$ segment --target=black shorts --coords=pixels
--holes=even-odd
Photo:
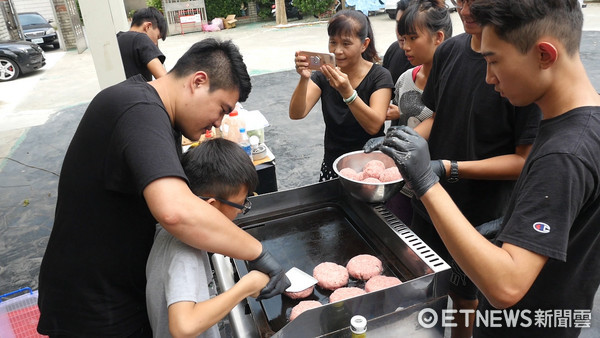
[[[466,275],[454,260],[450,258],[451,271],[449,283],[449,290],[460,297],[467,300],[476,300],[477,298],[478,288]]]

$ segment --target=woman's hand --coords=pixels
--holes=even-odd
[[[333,67],[327,64],[320,67],[320,71],[325,75],[328,80],[330,85],[340,93],[343,98],[347,98],[351,96],[354,90],[351,85],[349,80],[348,75],[342,72],[339,67]]]
[[[386,120],[395,120],[399,119],[400,115],[399,107],[393,104],[390,104],[386,112]]]
[[[298,74],[305,78],[310,78],[312,71],[308,68],[309,64],[306,56],[302,55],[300,55],[298,51],[296,51],[295,56],[295,67]]]

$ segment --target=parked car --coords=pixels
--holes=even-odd
[[[25,36],[25,40],[30,41],[39,45],[52,45],[55,49],[59,47],[59,42],[57,34],[53,27],[50,24],[53,20],[46,20],[43,16],[36,12],[25,12],[23,13],[18,13],[18,16],[21,27]]]
[[[0,41],[0,81],[7,81],[16,79],[21,74],[29,73],[42,67],[45,65],[45,56],[44,52],[40,46],[34,43],[26,41]]]
[[[390,19],[395,20],[396,18],[396,12],[397,4],[398,0],[386,0],[385,3],[385,12],[389,15]],[[456,7],[451,0],[445,0],[445,3],[451,12],[456,11]]]

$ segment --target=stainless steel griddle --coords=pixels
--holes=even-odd
[[[295,266],[310,274],[315,266],[322,262],[329,261],[345,266],[349,259],[359,254],[370,254],[379,258],[384,264],[384,275],[397,277],[403,281],[401,285],[329,305],[328,298],[331,292],[316,286],[313,295],[307,299],[320,301],[325,306],[305,312],[292,322],[288,321],[291,310],[299,301],[280,296],[258,302],[252,298],[232,311],[230,321],[236,337],[267,337],[271,336],[310,337],[332,335],[348,327],[351,315],[360,314],[371,320],[386,317],[382,322],[390,322],[391,314],[446,296],[449,266],[410,230],[381,204],[370,204],[358,201],[344,192],[338,180],[333,180],[296,189],[257,196],[251,199],[253,204],[252,211],[235,222],[260,241],[278,260],[285,270]],[[214,255],[213,262],[220,290],[227,290],[239,277],[248,273],[247,262]],[[364,282],[350,278],[349,286],[364,287]]]

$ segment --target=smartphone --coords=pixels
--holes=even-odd
[[[335,57],[333,53],[320,53],[316,52],[300,51],[298,55],[303,55],[307,57],[309,64],[308,68],[314,70],[319,70],[322,65],[328,64],[334,67],[336,66]]]

